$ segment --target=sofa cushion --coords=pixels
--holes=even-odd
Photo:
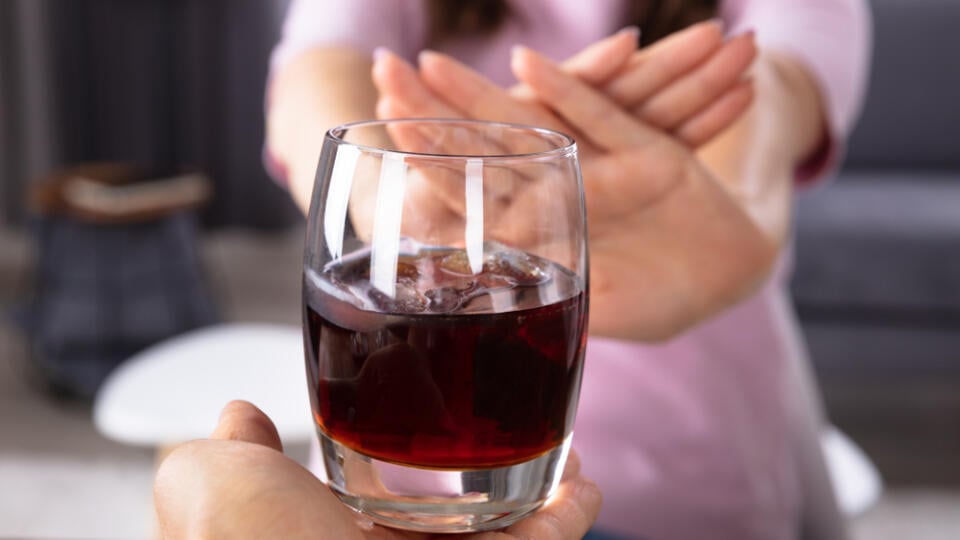
[[[848,165],[853,168],[916,168],[960,170],[960,119],[957,102],[960,97],[960,72],[956,57],[960,49],[960,0],[870,0],[874,21],[874,50],[870,84],[863,115],[850,140]]]
[[[839,181],[798,196],[796,216],[796,258],[792,288],[798,306],[801,310],[840,313],[857,312],[857,316],[882,314],[960,316],[960,173],[888,172],[866,173],[844,173]]]

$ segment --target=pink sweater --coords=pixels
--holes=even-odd
[[[597,338],[590,339],[574,441],[586,474],[600,484],[605,501],[597,527],[617,534],[652,539],[784,539],[796,536],[801,518],[830,520],[833,508],[816,440],[817,412],[807,376],[805,354],[785,289],[790,257],[785,257],[766,285],[754,296],[667,344],[654,345]],[[801,176],[822,177],[835,161],[836,151],[855,119],[863,95],[869,52],[869,17],[864,0],[726,0],[720,12],[730,35],[753,28],[762,47],[792,54],[806,64],[823,90],[832,145]],[[560,60],[624,26],[625,0],[568,1],[554,0],[515,0],[510,2],[517,15],[493,37],[453,39],[439,47],[504,85],[512,82],[508,62],[511,46],[521,42]],[[367,52],[383,45],[412,60],[425,43],[425,14],[420,0],[293,0],[273,61],[274,68],[308,47],[349,44]],[[829,525],[816,536],[827,539]]]

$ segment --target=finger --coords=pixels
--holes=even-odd
[[[236,400],[228,403],[222,410],[218,424],[209,438],[214,439],[243,441],[262,445],[281,452],[283,451],[281,441],[275,425],[262,411],[250,403],[245,401]]]
[[[424,118],[462,118],[466,114],[449,101],[446,96],[437,95],[427,87],[417,71],[410,65],[394,54],[384,49],[379,49],[373,71],[374,81],[381,93],[376,110],[379,118],[405,118],[409,117]],[[388,128],[397,143],[403,143],[402,150],[426,153],[434,153],[467,154],[484,152],[465,147],[464,141],[459,141],[458,148],[451,147],[450,143],[443,140],[443,136],[446,130],[434,128],[422,124],[418,125],[393,124]],[[470,137],[468,142],[480,147],[484,146],[497,145],[496,141],[485,139],[481,141],[479,137]],[[505,153],[505,149],[499,148],[495,153]]]
[[[671,130],[690,118],[706,104],[711,102],[737,83],[756,56],[757,50],[753,33],[749,32],[730,40],[715,54],[700,67],[677,81],[668,88],[652,97],[637,108],[636,113],[646,121],[663,129]]]
[[[632,26],[626,28],[607,38],[589,46],[566,61],[562,65],[563,70],[578,77],[589,84],[598,86],[608,81],[622,69],[637,49],[640,32],[639,28]]]
[[[574,129],[560,120],[550,111],[539,103],[517,99],[508,92],[486,79],[481,75],[448,56],[429,51],[421,53],[421,74],[425,82],[433,92],[470,118],[523,124],[544,127],[565,133],[572,133]],[[588,141],[583,141],[579,148],[584,154],[594,150]],[[534,150],[510,147],[508,153],[523,153]]]
[[[533,125],[563,130],[563,126],[545,110],[539,110],[529,104],[519,102],[506,91],[473,70],[448,56],[430,51],[425,51],[420,54],[420,73],[424,82],[432,91],[471,118]]]
[[[386,129],[397,150],[405,152],[428,153],[436,153],[434,139],[424,132],[424,126],[420,124],[410,124],[397,122],[388,124]],[[377,117],[381,119],[391,119],[415,117],[421,116],[411,111],[401,100],[386,96],[378,100],[376,108]]]
[[[692,148],[699,147],[727,128],[735,122],[752,103],[754,96],[754,89],[752,81],[746,80],[739,83],[730,89],[705,110],[696,115],[682,124],[674,132],[676,136]]]
[[[507,533],[522,538],[581,539],[596,521],[602,502],[602,496],[598,487],[591,481],[581,476],[561,482],[557,492],[542,508],[527,518],[506,529]]]
[[[405,228],[412,227],[408,234],[418,230],[422,234],[428,234],[425,226],[428,222],[416,218],[424,214],[436,217],[456,218],[465,214],[466,204],[462,170],[455,170],[433,160],[420,163],[416,157],[407,157],[407,165],[411,167],[405,196],[413,211],[411,219],[405,220]],[[426,124],[393,123],[387,126],[387,131],[399,151],[426,154],[455,154],[460,155],[483,154],[482,147],[497,148],[492,153],[500,154],[508,152],[496,141],[474,137],[456,137],[456,141],[452,143],[441,128],[432,129]],[[383,97],[377,103],[378,118],[402,118],[415,116],[398,101],[390,97]],[[436,235],[438,231],[432,229],[429,234]],[[456,223],[460,219],[455,219],[450,223]],[[412,174],[417,170],[421,174]]]
[[[442,130],[435,127],[431,128],[430,124],[396,122],[387,124],[386,129],[397,151],[430,154],[444,153],[442,142]],[[381,119],[392,119],[418,117],[423,117],[423,115],[410,110],[402,101],[388,96],[379,98],[376,107],[377,117]]]
[[[603,91],[623,107],[632,107],[641,103],[680,77],[690,72],[707,59],[720,48],[723,42],[722,22],[715,20],[694,25],[689,28],[674,34],[634,54],[634,57],[621,74],[608,83]]]
[[[623,68],[636,50],[638,45],[639,30],[636,26],[631,26],[588,46],[584,49],[565,61],[561,66],[564,71],[580,78],[589,84],[596,86],[604,84]],[[528,85],[519,84],[510,89],[510,93],[514,98],[533,99],[535,95]]]
[[[437,223],[462,224],[466,209],[463,161],[455,161],[448,165],[432,160],[421,161],[416,157],[407,157],[407,163],[410,168],[406,191],[406,201],[410,211],[404,221],[404,233],[439,239],[448,237],[457,227],[436,227]],[[388,132],[399,150],[427,154],[472,155],[500,155],[512,153],[526,153],[545,150],[541,138],[505,133],[498,137],[485,135],[482,129],[471,130],[467,123],[456,133],[439,128],[432,132],[420,124],[395,123],[388,126]],[[522,172],[515,170],[506,175],[502,169],[488,168],[484,175],[485,206],[487,212],[500,213],[522,189],[527,178]],[[409,116],[399,103],[388,96],[378,102],[378,116],[382,118],[400,118]]]
[[[553,63],[541,55],[526,47],[516,47],[512,56],[511,66],[518,79],[529,85],[536,93],[539,99],[564,118],[572,127],[599,147],[609,149],[626,148],[651,142],[658,136],[655,131],[637,121],[608,98],[577,78],[563,72]]]
[[[405,116],[430,117],[463,117],[462,113],[451,107],[427,88],[414,68],[400,57],[385,49],[378,49],[372,71],[372,76],[374,83],[381,95],[381,99],[388,98],[393,101],[392,106],[397,110],[406,112]]]
[[[180,445],[163,460],[155,475],[153,498],[160,538],[188,538],[198,533],[205,513],[210,505],[210,498],[206,495],[209,484],[204,461],[209,441],[194,441]]]

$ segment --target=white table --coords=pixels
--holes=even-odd
[[[235,399],[247,400],[262,409],[275,423],[284,443],[301,443],[315,437],[305,377],[302,333],[299,327],[261,324],[226,324],[202,328],[170,339],[148,348],[126,361],[109,376],[97,394],[94,406],[94,421],[99,431],[109,438],[132,445],[161,447],[208,436],[215,426],[221,410],[226,403]]]

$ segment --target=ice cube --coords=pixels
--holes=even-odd
[[[368,296],[378,309],[383,312],[390,313],[411,314],[423,312],[427,307],[428,303],[428,299],[417,290],[415,282],[409,279],[399,279],[396,285],[395,294],[392,298],[379,289],[373,288],[368,291]]]
[[[451,285],[456,291],[462,295],[469,295],[475,292],[478,288],[480,284],[477,279],[462,279],[457,281]]]
[[[450,313],[457,310],[460,306],[465,298],[462,292],[453,287],[438,287],[427,291],[425,295],[429,300],[429,311],[437,313]]]
[[[550,274],[539,260],[522,251],[510,248],[499,251],[488,255],[484,263],[483,269],[484,273],[491,274],[512,279],[517,285],[530,286],[543,283],[550,279]]]
[[[325,275],[328,275],[330,280],[335,283],[351,284],[360,281],[364,281],[369,279],[369,265],[364,263],[368,261],[345,261],[341,264],[325,270]]]
[[[473,275],[467,253],[463,250],[453,250],[441,259],[440,268],[449,273],[460,275]]]
[[[490,291],[513,287],[517,285],[517,281],[513,278],[488,272],[485,269],[477,278],[478,287],[486,291]]]
[[[415,281],[419,278],[420,274],[419,270],[416,265],[415,259],[410,258],[409,262],[401,260],[397,264],[397,276],[398,280],[405,278]]]

